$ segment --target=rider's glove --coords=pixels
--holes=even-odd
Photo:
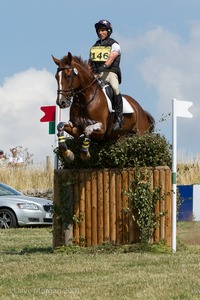
[[[105,72],[107,68],[106,64],[99,66],[97,70],[98,74],[102,72]]]

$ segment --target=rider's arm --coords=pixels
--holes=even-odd
[[[117,57],[119,54],[120,56],[120,45],[116,43],[115,42],[112,46],[110,55],[108,59],[107,60],[104,65],[106,66],[104,67],[108,67],[111,66],[114,61]]]

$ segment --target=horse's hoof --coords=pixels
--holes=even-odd
[[[81,152],[81,156],[80,154],[82,160],[88,160],[92,157],[91,156],[89,152]]]
[[[68,149],[69,150],[66,150],[63,154],[64,157],[66,161],[73,161],[74,159],[74,153]]]

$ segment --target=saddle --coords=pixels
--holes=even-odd
[[[109,83],[100,78],[97,79],[99,85],[100,85],[106,97],[108,105],[109,111],[112,112],[110,113],[115,112],[115,95],[113,89]],[[123,114],[129,113],[133,113],[134,112],[133,109],[126,99],[122,94],[123,106]]]
[[[113,89],[109,83],[100,78],[97,79],[99,85],[100,85],[106,97],[107,101],[110,101],[113,112],[115,109],[115,95]]]

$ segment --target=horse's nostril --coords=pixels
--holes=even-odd
[[[62,108],[66,108],[66,102],[64,101],[60,101],[59,103],[59,107]]]

